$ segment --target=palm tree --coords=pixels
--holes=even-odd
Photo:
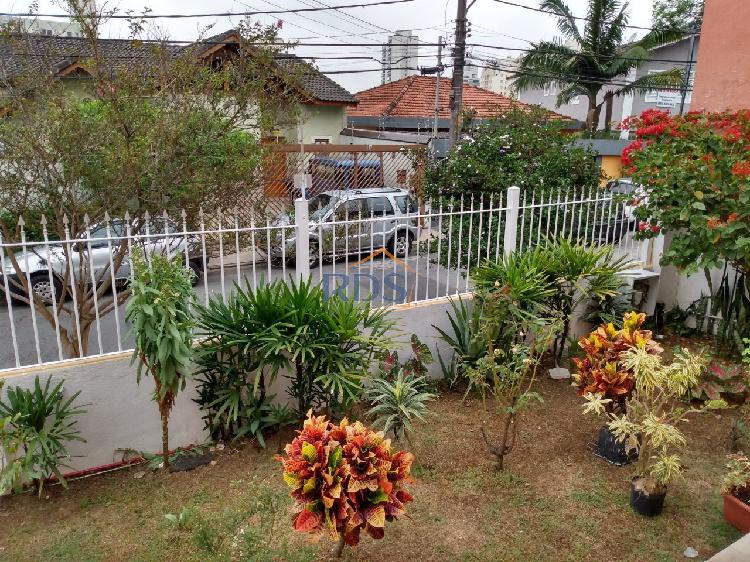
[[[588,99],[587,130],[592,133],[597,130],[602,106],[606,106],[605,128],[609,131],[613,97],[660,88],[678,88],[682,86],[682,72],[679,68],[643,76],[625,85],[625,78],[630,70],[639,68],[649,57],[650,49],[681,38],[685,33],[678,30],[661,28],[650,31],[638,41],[624,43],[623,38],[628,21],[627,3],[619,0],[589,0],[588,12],[584,22],[583,34],[578,28],[576,18],[563,0],[543,0],[539,9],[555,14],[557,25],[568,44],[559,40],[534,42],[532,48],[521,60],[514,86],[518,91],[555,85],[561,88],[556,101],[557,107],[571,101],[575,96],[582,95]]]

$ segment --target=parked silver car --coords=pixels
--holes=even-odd
[[[324,260],[346,255],[368,253],[384,247],[395,256],[401,258],[407,255],[410,246],[418,237],[418,206],[407,190],[396,188],[367,188],[352,190],[333,190],[320,193],[309,200],[310,266],[314,267],[319,264],[321,253]],[[294,236],[286,236],[284,242],[279,235],[272,244],[270,253],[272,261],[279,263],[284,260],[293,265],[295,258],[296,240]],[[286,216],[278,224],[289,224],[290,219]]]
[[[108,279],[111,274],[109,270],[121,243],[127,243],[125,221],[117,219],[110,222],[109,230],[105,224],[92,226],[90,236],[78,242],[69,243],[69,263],[62,243],[52,241],[47,245],[35,245],[22,252],[16,251],[15,258],[24,276],[28,273],[32,288],[47,305],[53,302],[53,294],[60,295],[66,271],[72,269],[77,279],[85,274],[88,282],[91,277],[91,268],[82,268],[81,257],[90,264],[96,279],[102,277]],[[187,242],[189,259],[188,263],[193,275],[194,284],[201,278],[205,264],[202,256],[192,250],[198,243],[190,235],[186,241],[174,224],[170,223],[166,225],[160,219],[153,222],[149,237],[133,236],[130,241],[131,247],[140,247],[146,254],[157,253],[184,256]],[[17,271],[7,253],[3,260],[0,278],[0,298],[5,291],[5,280],[2,276],[7,276],[10,295],[24,295],[25,291],[21,288]],[[131,271],[129,255],[126,253],[114,273],[114,280],[120,286],[126,284],[130,277]],[[52,283],[50,283],[50,270],[52,274]]]

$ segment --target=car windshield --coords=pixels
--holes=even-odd
[[[309,208],[309,218],[313,221],[321,221],[329,211],[331,209],[335,206],[338,200],[330,195],[326,194],[318,194],[309,200],[308,204]]]

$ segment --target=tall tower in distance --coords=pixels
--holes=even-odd
[[[419,73],[418,64],[419,38],[410,30],[397,30],[394,34],[389,37],[382,51],[382,61],[381,84],[386,84]]]

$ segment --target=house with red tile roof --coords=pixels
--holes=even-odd
[[[408,132],[414,133],[420,137],[431,132],[434,124],[436,78],[427,76],[411,76],[393,82],[356,93],[357,105],[347,107],[347,123],[352,135],[355,130],[366,131],[380,131],[384,133]],[[464,84],[463,97],[463,110],[472,113],[475,121],[481,121],[499,116],[515,107],[531,110],[532,106],[476,86]],[[440,82],[439,95],[439,113],[438,128],[440,133],[446,133],[450,125],[450,110],[451,80],[443,77]],[[570,121],[570,130],[578,129],[579,125],[576,120],[548,110],[550,119]]]

